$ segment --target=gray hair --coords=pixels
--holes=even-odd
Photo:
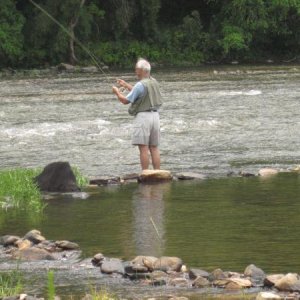
[[[142,69],[143,70],[149,73],[150,73],[151,69],[151,67],[150,63],[146,60],[142,58],[139,58],[136,64],[136,68]]]

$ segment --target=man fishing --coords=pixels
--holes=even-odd
[[[130,91],[128,95],[124,96],[117,86],[113,86],[113,92],[118,98],[121,103],[126,104],[130,104],[128,111],[130,115],[135,116],[133,126],[132,144],[139,146],[140,157],[140,161],[142,169],[143,170],[149,169],[149,154],[150,152],[153,168],[154,169],[160,169],[160,153],[158,148],[160,140],[160,123],[158,110],[162,103],[162,99],[158,83],[154,78],[150,76],[151,66],[147,60],[143,59],[139,59],[136,64],[135,69],[135,73],[139,81],[133,86],[121,79],[117,80],[118,85]]]

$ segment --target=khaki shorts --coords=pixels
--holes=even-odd
[[[132,145],[139,145],[158,146],[160,141],[160,126],[159,113],[157,112],[141,112],[136,115],[133,124]]]

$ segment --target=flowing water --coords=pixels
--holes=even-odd
[[[79,243],[86,258],[100,251],[108,256],[129,259],[138,254],[180,256],[188,265],[212,270],[217,267],[242,272],[247,264],[255,263],[269,272],[300,272],[300,257],[298,238],[300,234],[300,180],[298,175],[289,173],[265,180],[258,178],[225,178],[225,174],[230,171],[241,171],[256,172],[260,167],[267,166],[286,169],[298,165],[300,158],[300,70],[295,67],[255,68],[239,67],[240,72],[233,68],[220,67],[214,73],[212,69],[155,71],[154,75],[161,84],[165,103],[161,113],[162,140],[161,147],[163,168],[175,171],[197,171],[209,175],[210,179],[199,182],[176,182],[157,185],[142,185],[132,184],[88,190],[90,197],[86,199],[74,199],[68,195],[49,200],[43,216],[26,215],[21,211],[0,211],[0,234],[23,234],[34,227],[39,228],[48,239],[68,239]],[[130,145],[131,118],[126,113],[126,107],[118,103],[111,93],[111,83],[97,75],[61,75],[55,77],[32,79],[10,79],[0,81],[0,168],[41,167],[52,161],[65,160],[78,167],[88,176],[125,174],[139,171],[138,150]],[[134,78],[130,72],[111,74],[133,82]],[[151,217],[157,227],[158,235],[154,228]]]

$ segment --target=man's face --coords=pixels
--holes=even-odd
[[[144,76],[144,72],[141,68],[137,68],[137,66],[135,69],[135,73],[138,79],[141,80]]]

